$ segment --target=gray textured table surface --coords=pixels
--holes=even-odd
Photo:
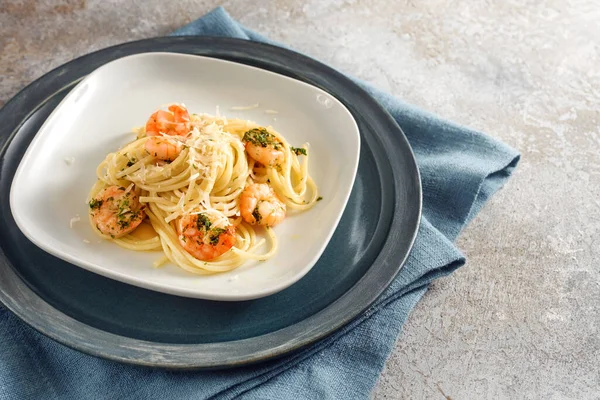
[[[216,3],[205,1],[102,1],[0,0],[0,106],[34,78],[75,57],[122,41],[166,34],[221,4],[242,23],[422,107],[499,138],[522,151],[523,159],[513,179],[484,209],[457,242],[468,258],[467,265],[450,277],[436,282],[409,318],[373,395],[376,399],[395,398],[514,398],[575,399],[600,398],[600,157],[600,4],[595,0],[496,1],[490,0],[371,1],[355,0],[246,2],[241,0]]]

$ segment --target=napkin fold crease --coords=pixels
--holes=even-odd
[[[519,155],[515,150],[484,134],[453,124],[412,106],[359,80],[355,80],[386,108],[404,130],[415,153],[421,174],[423,187],[423,216],[417,238],[406,265],[383,295],[362,315],[339,331],[315,344],[294,354],[258,365],[223,371],[203,372],[174,372],[120,364],[86,355],[54,342],[24,324],[0,305],[0,398],[91,399],[142,398],[147,399],[179,398],[246,399],[311,399],[368,398],[381,372],[403,324],[432,281],[450,273],[465,264],[465,259],[453,243],[460,232],[477,214],[486,202],[507,180],[518,163]],[[222,8],[218,8],[203,17],[175,31],[173,35],[195,35],[222,36],[278,44],[240,25]]]

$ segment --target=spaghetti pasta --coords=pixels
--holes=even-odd
[[[189,115],[184,105],[170,105],[168,109],[155,112],[144,127],[136,129],[137,138],[106,157],[97,167],[97,181],[89,193],[90,223],[97,234],[127,249],[138,251],[161,250],[164,254],[154,265],[159,266],[169,261],[192,273],[207,274],[229,271],[249,260],[266,260],[277,252],[277,238],[271,227],[282,220],[286,211],[299,212],[313,207],[318,199],[317,186],[308,173],[309,147],[293,148],[280,133],[271,127],[262,127],[251,121],[201,114]],[[243,196],[252,196],[257,193],[267,193],[266,198],[243,200]],[[249,204],[255,205],[253,210],[241,210]],[[260,190],[260,185],[268,186],[270,191]]]

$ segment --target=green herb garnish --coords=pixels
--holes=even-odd
[[[291,151],[297,155],[297,156],[302,155],[307,155],[307,150],[304,148],[299,148],[291,147]]]
[[[323,197],[319,196],[316,200],[316,201],[320,201],[323,200]]]
[[[130,210],[127,210],[128,206],[129,208],[129,201],[130,200],[126,199],[119,204],[118,217],[121,219],[126,212]]]
[[[226,231],[226,229],[220,228],[214,228],[210,231],[210,235],[209,237],[211,246],[212,245],[217,245],[219,241],[220,235]]]
[[[103,203],[103,201],[101,200],[93,199],[89,202],[89,206],[93,211],[93,209],[97,209],[100,208]]]
[[[263,218],[262,217],[259,211],[258,207],[256,207],[252,213],[252,216],[255,218],[256,222],[261,222],[259,221]]]
[[[276,151],[281,148],[281,144],[279,140],[272,134],[268,132],[265,128],[255,128],[245,132],[242,141],[251,143],[258,146],[265,147],[272,145]]]
[[[197,225],[197,229],[200,230],[204,229],[209,230],[212,224],[209,218],[204,214],[198,214],[196,223]]]

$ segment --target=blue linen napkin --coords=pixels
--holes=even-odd
[[[236,397],[247,399],[350,399],[367,398],[375,384],[405,320],[433,280],[451,273],[465,263],[465,259],[452,243],[465,225],[476,215],[484,204],[506,181],[518,162],[519,156],[515,150],[483,134],[442,120],[363,83],[358,82],[388,110],[405,132],[415,152],[423,181],[423,217],[419,233],[407,263],[393,283],[373,306],[363,315],[341,330],[300,353],[260,365],[216,372],[172,372],[120,364],[86,355],[58,344],[25,325],[4,308],[0,306],[0,399],[42,398],[47,399],[100,399],[139,398],[150,399],[209,398],[228,399]],[[177,31],[174,35],[199,35],[224,36],[273,43],[267,39],[243,27],[229,16],[221,7]]]

